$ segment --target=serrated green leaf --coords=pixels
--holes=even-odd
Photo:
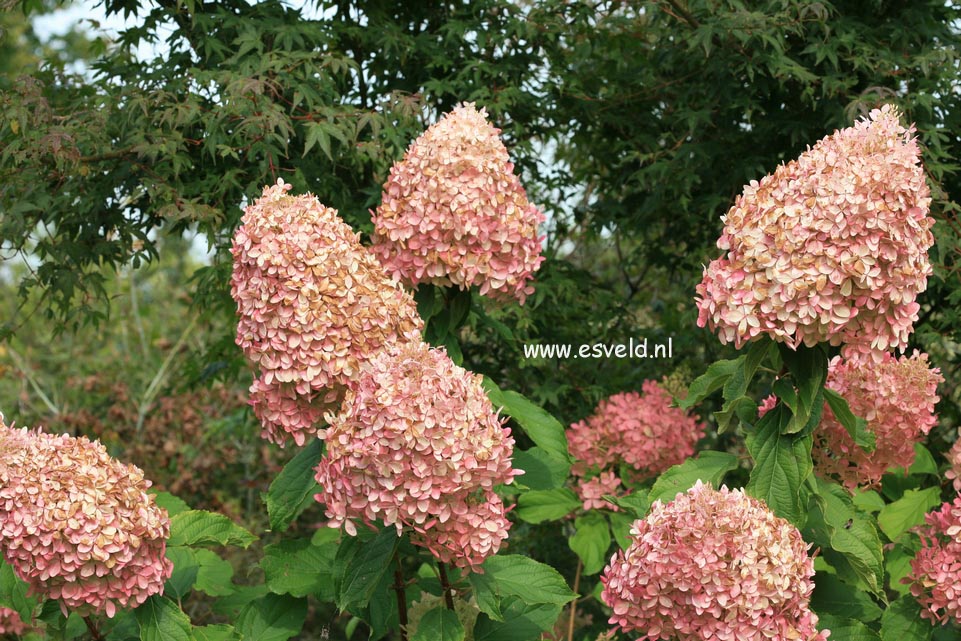
[[[673,500],[677,494],[686,491],[695,485],[698,480],[710,484],[715,488],[719,487],[726,473],[736,468],[738,464],[737,457],[731,453],[712,451],[703,451],[695,458],[688,459],[683,463],[673,466],[659,476],[651,490],[648,499],[651,503],[657,500],[669,502]]]
[[[582,503],[572,491],[566,488],[557,488],[548,490],[534,490],[523,493],[518,498],[518,503],[514,512],[520,519],[530,523],[540,523],[544,521],[557,520],[569,514],[580,507]]]
[[[920,443],[914,443],[915,456],[914,460],[907,473],[916,475],[925,474],[939,476],[938,467],[930,451]]]
[[[576,595],[572,592],[563,578],[554,568],[525,556],[515,555],[497,555],[488,558],[483,565],[485,573],[489,574],[495,585],[496,594],[500,597],[517,596],[529,604],[548,603],[562,605],[574,599]]]
[[[569,461],[568,446],[564,427],[556,418],[517,392],[500,390],[491,380],[485,377],[483,385],[493,404],[514,419],[528,437],[539,447],[558,458]]]
[[[911,528],[924,522],[924,517],[927,512],[941,503],[940,496],[940,489],[936,487],[919,490],[907,490],[900,499],[884,506],[878,515],[878,524],[881,530],[891,541],[895,541],[905,532]]]
[[[762,500],[778,515],[798,524],[805,514],[801,498],[801,486],[814,467],[811,458],[812,440],[810,436],[786,435],[781,434],[781,425],[790,420],[790,412],[781,403],[762,417],[755,427],[755,431],[748,435],[746,445],[755,462],[746,488],[747,493]]]
[[[17,577],[11,566],[0,557],[0,604],[16,611],[24,621],[32,620],[34,610],[38,603],[38,598],[34,596],[27,596],[29,585]]]
[[[233,626],[225,624],[210,624],[212,625],[201,626],[193,628],[193,634],[195,641],[241,641],[240,634],[235,630]]]
[[[279,594],[290,594],[296,597],[312,595],[323,601],[333,601],[336,596],[333,590],[333,564],[336,557],[338,544],[336,540],[319,545],[308,539],[285,540],[265,547],[261,566],[265,574],[265,582],[270,591]],[[324,532],[333,530],[320,530]]]
[[[140,641],[192,641],[192,629],[189,617],[170,599],[162,596],[155,595],[150,597],[134,611],[140,628]]]
[[[230,595],[235,591],[232,583],[233,571],[233,566],[214,552],[206,549],[197,549],[193,551],[198,565],[198,571],[194,588],[201,591],[210,596],[218,597]]]
[[[513,468],[521,470],[525,473],[515,478],[514,485],[527,487],[533,490],[546,490],[559,488],[564,485],[570,473],[570,464],[568,460],[552,454],[539,447],[535,447],[522,451],[515,451],[512,461]]]
[[[852,413],[846,400],[839,394],[832,389],[824,388],[824,397],[832,413],[849,434],[856,445],[869,452],[874,450],[876,442],[876,436],[867,429],[867,423],[862,417],[857,417]]]
[[[583,574],[592,575],[603,569],[607,561],[607,552],[611,543],[610,532],[607,521],[600,512],[592,512],[575,519],[575,533],[569,540],[569,546],[577,555],[583,564]]]
[[[634,519],[646,516],[651,506],[651,499],[647,490],[642,488],[636,490],[627,496],[619,497],[610,497],[614,503]]]
[[[178,514],[171,519],[171,534],[168,540],[168,545],[175,546],[182,545],[189,546],[209,544],[228,545],[234,545],[245,548],[258,538],[242,527],[234,523],[226,516],[216,513],[199,510],[192,510]]]
[[[242,609],[234,626],[244,640],[269,641],[286,641],[300,632],[306,619],[307,609],[306,599],[295,598],[287,595],[268,594],[250,603]]]
[[[920,617],[921,608],[912,596],[903,596],[890,604],[883,614],[881,621],[881,635],[882,641],[929,641],[933,628],[931,624]]]
[[[168,511],[168,516],[172,517],[191,509],[185,501],[174,495],[167,492],[150,492],[153,494],[156,504]]]
[[[504,620],[501,610],[501,599],[498,595],[497,591],[497,587],[494,579],[487,574],[482,574],[474,572],[469,575],[469,581],[473,591],[473,595],[480,611],[488,616],[493,620],[502,622]]]
[[[846,491],[836,484],[817,479],[818,499],[808,517],[808,527],[815,542],[823,548],[829,548],[839,553],[872,593],[880,594],[883,588],[884,572],[881,540],[872,518],[868,515],[857,510]]]
[[[791,407],[793,416],[781,432],[790,434],[798,433],[811,428],[812,416],[822,410],[824,401],[823,388],[827,377],[828,363],[827,356],[821,346],[808,347],[802,344],[793,350],[782,342],[778,344],[782,361],[790,372],[796,392],[796,404]]]
[[[736,359],[730,360],[719,360],[710,365],[705,373],[693,381],[687,390],[687,394],[684,399],[678,401],[678,406],[683,409],[689,409],[700,403],[714,392],[722,388],[738,370],[743,369],[746,356],[742,355]]]
[[[815,588],[811,597],[811,606],[819,615],[832,614],[836,616],[853,618],[862,621],[873,621],[880,618],[883,610],[870,596],[854,586],[843,582],[835,576],[824,573],[815,574]]]
[[[384,574],[390,572],[393,557],[400,540],[395,529],[388,526],[370,541],[363,544],[346,565],[340,578],[337,605],[341,611],[365,607],[369,602],[377,586]]]
[[[884,507],[885,503],[882,497],[875,490],[855,490],[852,501],[856,507],[868,513],[877,513]]]
[[[428,611],[422,616],[410,641],[463,641],[465,637],[465,629],[454,612],[444,607],[438,607]]]
[[[313,500],[313,495],[321,489],[314,477],[314,470],[324,453],[324,443],[319,439],[315,439],[304,447],[281,471],[271,484],[265,498],[271,529],[280,532],[285,531],[289,525]]]
[[[558,621],[564,606],[550,603],[529,604],[519,597],[507,597],[503,603],[503,622],[492,620],[483,614],[479,616],[474,628],[474,641],[534,641],[541,638],[542,632],[550,629]]]
[[[832,614],[819,614],[819,629],[823,630],[826,629],[831,631],[830,638],[833,641],[882,641],[878,633],[869,628],[863,622],[850,618]]]

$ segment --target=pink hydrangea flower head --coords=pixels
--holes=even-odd
[[[26,632],[27,626],[16,611],[6,607],[0,607],[0,635],[10,635],[19,638]]]
[[[925,515],[926,524],[920,528],[922,546],[911,562],[911,573],[902,581],[911,585],[911,591],[922,607],[921,616],[937,624],[944,624],[951,620],[961,625],[961,537],[961,497],[957,497],[953,502],[943,504],[939,510]]]
[[[632,542],[626,551],[618,551],[604,571],[602,599],[614,611],[609,621],[627,632],[640,632],[642,640],[700,641],[707,638],[722,641],[823,641],[830,633],[817,630],[818,617],[809,608],[815,569],[806,544],[795,526],[772,513],[764,504],[739,490],[715,489],[700,482],[668,504],[656,500],[648,516],[632,524]]]
[[[621,392],[601,401],[591,416],[570,426],[567,432],[570,450],[579,458],[573,469],[575,474],[582,475],[592,468],[603,469],[625,463],[636,470],[641,478],[652,477],[681,462],[693,454],[696,443],[703,435],[705,426],[692,415],[681,409],[672,406],[673,399],[670,393],[654,380],[645,380],[641,392]]]
[[[98,612],[113,617],[118,608],[133,608],[163,590],[164,583],[172,574],[172,563],[164,557],[170,522],[167,514],[147,491],[150,485],[139,468],[111,459],[102,444],[84,439],[8,427],[0,422],[0,552],[17,575],[31,586],[31,592],[60,602],[66,607],[82,613]]]
[[[698,324],[716,330],[722,342],[739,346],[763,334],[793,346],[821,343],[858,345],[861,351],[883,352],[893,348],[904,349],[918,314],[917,294],[925,290],[931,267],[926,254],[933,243],[932,220],[928,215],[931,198],[920,162],[920,150],[912,128],[902,127],[896,107],[885,105],[851,127],[834,133],[758,182],[752,180],[723,219],[725,226],[717,246],[726,253],[705,268],[703,280],[697,287]]]
[[[956,492],[961,493],[961,436],[958,438],[947,453],[946,457],[951,467],[945,473],[945,477],[951,481]]]
[[[326,412],[334,411],[362,362],[372,353],[396,341],[419,341],[422,324],[413,300],[400,284],[388,277],[374,256],[360,244],[359,238],[334,210],[324,206],[313,195],[288,195],[291,186],[281,181],[264,189],[263,196],[247,207],[231,249],[234,259],[231,292],[237,304],[239,318],[236,342],[261,373],[251,388],[251,403],[263,427],[263,437],[283,446],[289,436],[300,446],[309,436],[322,435],[321,420]]]
[[[624,494],[619,477],[612,470],[607,470],[589,479],[581,478],[575,478],[575,490],[578,496],[583,501],[583,510],[600,509],[605,509],[616,512],[621,511],[619,507],[603,499],[604,495],[614,496],[620,496]]]
[[[920,441],[936,423],[934,408],[938,401],[937,386],[943,379],[938,368],[929,368],[927,355],[916,351],[910,356],[895,357],[888,353],[882,355],[879,361],[835,357],[829,365],[827,386],[845,398],[854,414],[865,419],[876,440],[876,449],[869,453],[858,446],[826,404],[820,424],[814,433],[813,458],[816,472],[823,476],[835,476],[848,488],[875,486],[888,468],[898,466],[908,469],[915,459],[914,444]]]
[[[481,294],[500,299],[516,299],[522,303],[534,291],[530,281],[543,260],[538,227],[545,217],[528,199],[496,129],[488,122],[483,108],[479,111],[469,102],[458,106],[413,142],[402,160],[394,165],[384,186],[382,202],[374,214],[373,250],[390,272],[405,282],[415,286],[420,283],[457,286],[463,290],[477,284]]]
[[[462,567],[477,567],[500,547],[509,527],[503,503],[493,492],[494,485],[510,483],[517,472],[511,468],[513,439],[483,390],[480,377],[455,365],[443,350],[420,344],[404,344],[377,354],[363,365],[356,387],[347,391],[341,413],[332,417],[326,440],[327,452],[317,468],[316,477],[323,489],[315,498],[325,504],[331,527],[344,526],[350,535],[356,533],[355,519],[371,525],[375,520],[412,531],[414,542],[428,548],[438,557]]]

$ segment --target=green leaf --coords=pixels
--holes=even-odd
[[[792,408],[794,416],[788,424],[786,433],[797,433],[809,427],[809,423],[816,412],[820,412],[823,405],[823,389],[827,376],[828,364],[827,355],[821,346],[808,347],[802,344],[793,350],[783,343],[778,344],[781,357],[791,374],[797,394],[797,405]]]
[[[261,566],[265,574],[265,582],[270,591],[279,594],[290,594],[296,597],[312,595],[323,601],[332,601],[336,596],[333,591],[333,564],[338,550],[337,539],[341,535],[337,531],[328,528],[318,531],[318,535],[331,533],[334,538],[319,545],[311,540],[304,539],[288,540],[266,546]]]
[[[473,595],[481,612],[486,614],[494,621],[503,621],[504,619],[501,609],[501,599],[498,594],[495,580],[487,574],[482,574],[474,572],[469,575],[469,581],[473,591]]]
[[[826,629],[830,630],[830,637],[831,641],[881,641],[881,637],[874,631],[861,622],[852,618],[830,614],[819,614],[819,628],[823,630]]]
[[[939,476],[938,467],[930,451],[920,443],[914,443],[915,459],[907,473],[916,475],[925,474]]]
[[[172,546],[183,545],[191,546],[207,544],[234,545],[245,548],[258,538],[225,516],[217,513],[198,510],[192,510],[178,514],[171,519],[171,534],[167,544]]]
[[[924,522],[924,517],[927,512],[941,503],[940,496],[940,489],[936,487],[920,490],[907,490],[900,499],[884,506],[878,516],[878,524],[881,530],[891,541],[895,541],[904,533],[911,528]]]
[[[140,641],[192,641],[192,630],[189,617],[169,598],[156,595],[150,597],[134,611],[140,628]]]
[[[846,400],[839,394],[832,389],[824,388],[824,397],[832,413],[849,434],[856,445],[869,452],[874,451],[876,440],[874,433],[867,430],[867,423],[862,417],[857,417],[852,413]]]
[[[739,370],[743,370],[746,356],[742,355],[736,359],[730,360],[720,360],[711,364],[705,373],[693,381],[689,387],[685,398],[678,401],[678,406],[683,409],[689,409],[700,403],[714,392],[723,387]]]
[[[240,641],[241,637],[234,627],[226,624],[212,624],[193,628],[193,636],[196,641]]]
[[[306,599],[299,599],[284,595],[269,594],[243,607],[235,624],[236,630],[241,634],[243,639],[253,641],[286,641],[300,632],[306,619],[307,609]]]
[[[181,546],[168,546],[165,555],[173,564],[173,571],[171,576],[165,583],[163,594],[169,597],[179,600],[186,596],[195,584],[199,570],[199,566],[192,548]]]
[[[731,453],[712,451],[702,451],[697,458],[691,458],[680,464],[670,468],[659,476],[650,492],[648,499],[650,503],[659,500],[668,502],[673,501],[677,494],[686,491],[695,485],[698,480],[706,483],[710,483],[716,488],[720,486],[722,480],[726,473],[736,468],[738,464],[737,457]]]
[[[524,556],[516,555],[497,555],[488,558],[483,565],[485,573],[489,574],[494,584],[496,594],[502,598],[512,596],[520,597],[525,603],[532,604],[546,603],[564,605],[576,597],[560,574],[552,567]]]
[[[0,604],[16,611],[25,622],[33,619],[33,614],[39,600],[34,596],[27,596],[29,585],[17,577],[12,567],[3,560],[0,555]]]
[[[572,491],[566,488],[557,488],[548,490],[535,490],[526,492],[520,495],[515,513],[519,518],[529,523],[540,523],[544,521],[557,520],[569,514],[580,507],[582,503]]]
[[[882,609],[868,594],[830,574],[818,573],[815,577],[815,588],[811,597],[811,606],[819,615],[828,614],[839,616],[848,617],[862,621],[874,621],[881,617]]]
[[[538,446],[550,454],[567,461],[570,460],[564,426],[556,418],[517,392],[500,390],[495,384],[485,377],[484,386],[493,404],[516,421],[531,440]]]
[[[717,433],[721,435],[737,425],[737,419],[747,424],[753,424],[757,418],[757,403],[752,399],[746,396],[740,396],[724,403],[721,411],[715,412],[714,416],[717,423]]]
[[[838,485],[817,479],[818,500],[811,503],[816,506],[809,513],[807,526],[815,543],[839,553],[873,594],[881,594],[884,579],[882,546],[880,538],[871,516],[857,510],[846,491]]]
[[[570,463],[568,459],[554,455],[539,447],[536,446],[524,451],[515,451],[512,461],[514,469],[524,470],[524,474],[516,478],[514,485],[529,487],[533,490],[546,490],[559,488],[564,485],[570,473]]]
[[[465,637],[465,630],[455,613],[445,607],[437,607],[425,613],[418,623],[416,631],[409,641],[463,641]]]
[[[635,519],[645,517],[650,509],[651,505],[651,499],[647,490],[642,488],[636,490],[627,496],[619,497],[611,497],[616,505],[626,512],[627,515]]]
[[[885,505],[884,499],[875,490],[855,490],[852,501],[856,507],[868,513],[878,513]]]
[[[210,596],[217,597],[231,595],[235,591],[232,584],[233,566],[214,552],[206,549],[197,549],[193,551],[198,565],[198,571],[194,587]]]
[[[603,514],[595,511],[575,519],[575,533],[569,540],[569,547],[576,553],[583,563],[583,574],[592,575],[603,569],[608,559],[607,552],[611,543],[611,537],[608,524]]]
[[[561,605],[549,603],[529,604],[519,597],[507,597],[503,603],[503,622],[495,621],[483,614],[479,616],[474,628],[474,641],[538,641],[544,631],[549,630],[557,621],[563,609]]]
[[[912,596],[903,596],[890,604],[883,614],[881,621],[881,637],[883,641],[929,641],[933,630],[932,624],[920,617],[921,608]]]
[[[746,443],[755,464],[745,489],[747,493],[765,502],[777,515],[797,523],[804,517],[804,511],[800,494],[802,484],[813,469],[811,457],[812,440],[810,436],[785,435],[781,434],[781,426],[792,418],[784,406],[779,404],[765,415],[757,424],[754,432],[748,435]]]
[[[281,471],[271,484],[266,495],[266,504],[272,531],[284,532],[289,525],[313,500],[313,496],[320,488],[314,477],[314,470],[323,455],[324,445],[322,440],[316,439],[305,446]]]
[[[458,288],[454,288],[452,292],[448,296],[448,308],[450,311],[450,332],[458,329],[466,320],[471,308],[472,298],[471,290],[462,290]]]
[[[630,532],[637,517],[624,512],[608,512],[607,516],[610,522],[612,536],[619,548],[626,549],[631,543],[632,538]]]
[[[395,529],[390,527],[384,529],[370,541],[363,544],[360,550],[356,551],[344,567],[340,579],[337,600],[338,608],[342,611],[354,608],[361,608],[367,605],[384,574],[389,572],[395,552],[400,540]]]
[[[187,503],[178,497],[167,492],[155,492],[151,491],[158,506],[167,510],[168,516],[172,517],[183,512],[191,510]]]
[[[885,570],[888,576],[888,586],[891,590],[904,595],[910,594],[910,584],[901,581],[912,573],[911,563],[917,553],[901,544],[895,544],[885,555]]]

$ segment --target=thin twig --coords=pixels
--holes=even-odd
[[[103,641],[104,638],[94,623],[89,616],[84,616],[83,619],[87,627],[91,634],[93,641]]]
[[[407,605],[404,580],[399,557],[395,553],[396,568],[394,574],[395,582],[393,587],[396,592],[398,611],[398,619],[400,626],[400,633],[401,641],[407,641],[407,628],[408,624]]]
[[[146,391],[138,409],[138,417],[136,427],[138,434],[142,429],[146,414],[160,386],[165,379],[168,370],[173,360],[182,346],[189,336],[199,317],[195,315],[187,326],[150,383]]]
[[[451,587],[449,581],[446,570],[446,564],[438,560],[438,565],[440,581],[444,591],[445,601],[448,609],[452,611],[454,610],[454,606]]]
[[[8,345],[7,350],[14,362],[16,366],[21,372],[34,390],[37,395],[43,403],[54,416],[60,415],[61,411],[51,400],[45,393],[37,381],[32,370],[28,366],[25,361],[12,347]]]
[[[576,598],[570,602],[570,611],[568,623],[568,641],[573,641],[574,634],[576,607],[578,599]],[[583,567],[582,561],[578,558],[578,562],[573,587],[573,592],[578,595],[579,583]]]

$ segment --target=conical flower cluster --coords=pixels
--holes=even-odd
[[[925,290],[931,267],[926,254],[933,242],[929,209],[931,199],[920,162],[920,150],[913,131],[900,125],[898,109],[886,105],[850,128],[839,130],[759,182],[752,180],[723,219],[725,226],[717,247],[727,252],[704,269],[703,281],[697,286],[698,324],[716,330],[722,342],[739,346],[763,334],[790,345],[845,344],[854,352],[881,352],[905,347],[918,313],[917,295]]]
[[[961,497],[957,497],[952,503],[944,503],[939,510],[926,515],[926,525],[920,528],[922,546],[911,562],[911,573],[904,581],[911,584],[911,591],[922,607],[921,616],[933,622],[944,624],[950,621],[961,625],[961,555]]]
[[[715,490],[701,482],[666,505],[656,500],[648,517],[633,523],[631,546],[615,555],[603,574],[602,600],[614,610],[609,622],[628,632],[638,632],[643,640],[699,641],[707,638],[722,641],[824,641],[829,632],[817,630],[818,617],[809,608],[814,572],[813,561],[798,529],[789,522],[774,515],[763,503],[736,490]]]
[[[315,498],[325,504],[331,527],[344,526],[351,535],[356,531],[352,518],[369,524],[376,520],[413,531],[412,541],[429,549],[437,558],[464,567],[477,567],[500,547],[510,526],[502,500],[493,492],[494,485],[510,483],[516,473],[511,466],[513,439],[482,389],[480,377],[455,365],[444,351],[420,343],[383,351],[364,364],[356,386],[347,392],[341,414],[331,418],[326,440],[327,454],[317,468],[316,479],[323,489]]]
[[[495,128],[486,120],[486,111],[466,102],[458,106],[413,142],[402,160],[394,165],[384,186],[382,202],[374,214],[373,250],[392,274],[409,284],[428,283],[457,286],[464,289],[477,285],[481,294],[501,299],[515,298],[522,303],[534,289],[529,283],[543,260],[537,227],[545,218],[529,201]]]
[[[318,432],[324,413],[334,410],[358,373],[360,363],[380,349],[395,342],[419,341],[423,323],[409,294],[386,275],[374,256],[360,244],[358,236],[331,210],[311,195],[291,196],[286,193],[292,187],[281,180],[276,185],[265,188],[262,197],[246,208],[241,227],[237,230],[232,249],[234,264],[231,291],[238,307],[237,343],[261,372],[251,387],[251,403],[263,427],[263,437],[281,445],[291,436],[299,446]]]
[[[913,463],[915,456],[914,446],[936,425],[935,405],[938,401],[937,386],[943,379],[938,368],[929,368],[927,355],[915,351],[912,356],[895,357],[888,353],[881,355],[878,363],[866,358],[844,359],[837,357],[831,361],[826,386],[843,396],[848,401],[851,411],[868,422],[867,429],[875,435],[877,447],[870,453],[858,446],[826,405],[819,425],[814,433],[813,458],[816,472],[823,476],[836,476],[849,488],[877,485],[887,469],[897,466],[907,469]]]
[[[703,435],[705,426],[693,416],[680,408],[672,407],[673,399],[670,393],[655,380],[645,380],[641,392],[618,393],[600,402],[591,416],[571,425],[567,432],[570,451],[576,453],[577,460],[572,469],[576,477],[589,476],[598,471],[615,469],[624,463],[635,471],[639,479],[653,477],[693,455],[696,443]],[[590,494],[595,484],[583,489]]]
[[[30,584],[32,592],[61,602],[67,607],[83,613],[104,612],[111,618],[119,608],[136,607],[150,596],[162,592],[165,580],[171,576],[172,563],[164,557],[170,522],[167,514],[147,492],[150,483],[139,469],[110,458],[102,444],[85,439],[14,428],[0,424],[0,553],[21,579]]]

